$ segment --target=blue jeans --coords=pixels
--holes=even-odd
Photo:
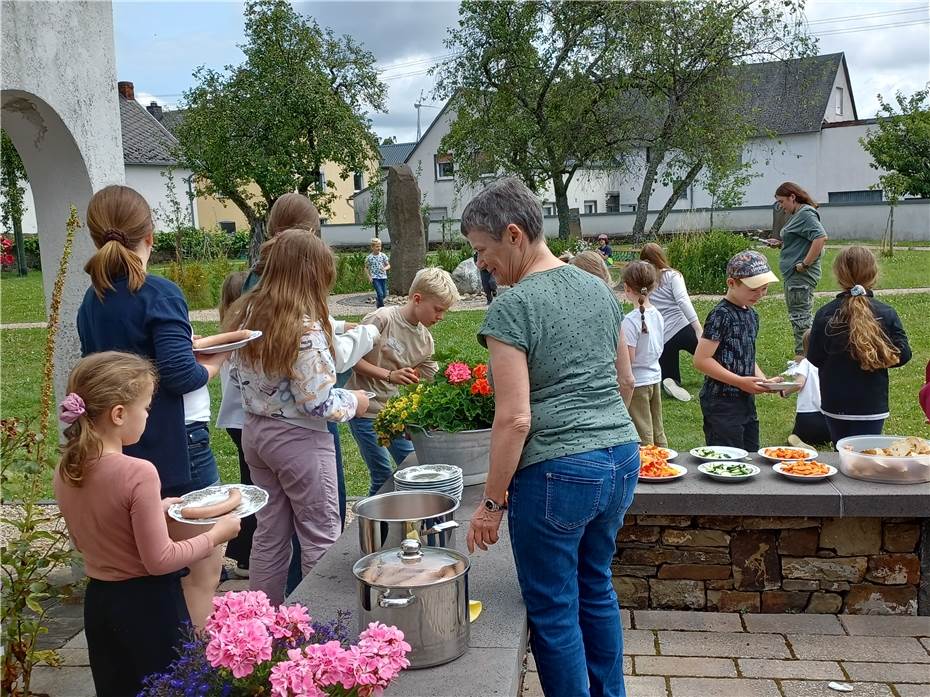
[[[384,300],[387,294],[387,279],[373,278],[372,281],[376,296],[376,306],[379,308],[384,306]]]
[[[508,524],[518,579],[527,611],[533,652],[543,693],[550,697],[624,697],[622,629],[618,601],[612,582],[611,564],[616,548],[616,536],[631,503],[639,475],[639,445],[634,442],[541,462],[517,471],[509,488]]]
[[[414,451],[412,443],[403,437],[396,437],[387,448],[378,444],[378,437],[373,426],[373,419],[363,418],[353,418],[349,423],[352,434],[358,445],[360,453],[368,468],[370,474],[371,482],[368,495],[373,496],[392,475],[393,470],[389,458],[389,454],[393,459],[397,466]]]

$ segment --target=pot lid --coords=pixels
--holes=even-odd
[[[470,563],[467,557],[454,550],[435,547],[422,547],[417,540],[406,539],[401,542],[401,549],[393,548],[377,552],[364,557],[353,565],[353,574],[360,580],[370,585],[388,588],[404,588],[429,586],[456,579],[468,571]]]

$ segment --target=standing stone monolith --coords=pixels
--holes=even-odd
[[[420,206],[421,193],[415,176],[409,165],[393,165],[388,169],[387,184],[386,220],[391,242],[390,256],[389,289],[391,294],[406,295],[417,271],[425,266],[426,256],[426,246]]]

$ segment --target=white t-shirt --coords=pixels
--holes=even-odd
[[[821,409],[821,397],[819,383],[819,372],[817,367],[813,365],[805,358],[787,374],[794,376],[801,376],[805,378],[805,384],[797,394],[796,413],[819,413]]]
[[[633,309],[625,315],[622,325],[624,345],[636,348],[632,363],[632,370],[636,387],[655,384],[661,382],[661,370],[659,361],[664,345],[664,320],[659,311],[654,307],[645,308],[645,323],[649,333],[642,333],[642,320],[640,310],[635,304]]]
[[[659,276],[659,284],[649,296],[650,303],[657,309],[664,319],[664,341],[668,341],[683,328],[697,320],[697,315],[689,296],[682,274],[672,269],[663,269]]]
[[[202,387],[183,395],[183,399],[185,419],[186,424],[198,422],[209,422],[211,405],[208,387],[205,385]]]

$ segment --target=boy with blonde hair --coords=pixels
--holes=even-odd
[[[391,267],[387,256],[382,251],[382,243],[380,239],[376,238],[372,238],[370,244],[370,254],[366,256],[365,263],[365,270],[370,282],[372,283],[376,296],[376,305],[379,309],[384,306],[384,300],[387,294],[387,273]]]
[[[400,385],[416,384],[420,379],[430,380],[438,370],[438,364],[433,360],[434,342],[428,328],[439,322],[459,296],[450,274],[442,269],[431,267],[418,271],[411,285],[406,305],[379,308],[365,317],[361,323],[375,325],[380,332],[380,339],[369,353],[355,367],[353,375],[347,385],[347,389],[368,391],[374,393],[366,413],[355,417],[348,423],[371,476],[369,496],[375,494],[390,477],[392,473],[389,454],[398,466],[413,450],[412,444],[403,437],[395,438],[386,448],[380,445],[373,424],[374,419],[389,399],[398,393]]]

